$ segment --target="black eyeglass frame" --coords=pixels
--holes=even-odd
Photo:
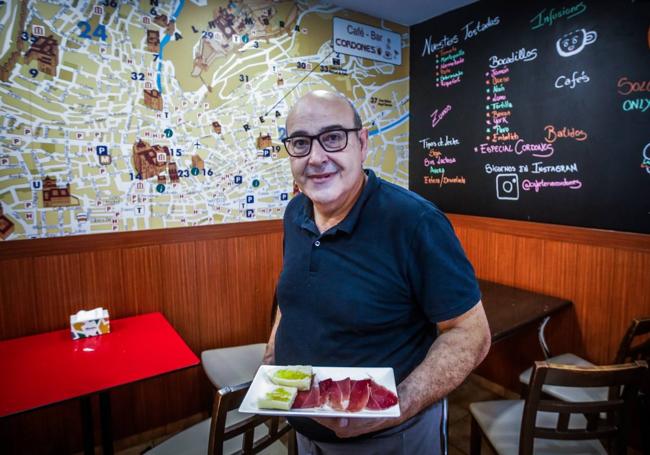
[[[336,153],[342,151],[347,147],[349,140],[348,132],[357,132],[362,130],[362,126],[357,128],[336,128],[324,131],[316,135],[309,135],[301,134],[284,138],[282,142],[288,154],[293,157],[300,158],[308,156],[311,152],[314,139],[316,139],[322,148],[329,153]],[[340,148],[333,150],[329,150],[321,141],[321,136],[330,133],[337,131],[341,131],[345,132],[345,144]],[[286,142],[296,138],[304,138],[309,139],[310,145],[307,153],[299,155],[295,155],[290,152]]]

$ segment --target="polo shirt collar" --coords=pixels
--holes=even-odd
[[[379,185],[379,181],[372,169],[363,169],[368,178],[364,185],[362,192],[350,211],[342,221],[328,230],[326,234],[333,234],[340,230],[347,233],[351,233],[356,225],[362,210],[366,202]],[[300,223],[301,228],[305,229],[317,235],[321,235],[315,223],[313,213],[313,205],[310,199],[305,196],[303,207],[296,220]]]

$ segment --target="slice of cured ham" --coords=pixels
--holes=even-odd
[[[346,378],[338,381],[334,381],[329,378],[319,382],[321,402],[328,405],[333,409],[338,411],[347,410],[350,393],[350,379]]]
[[[329,378],[319,382],[320,394],[319,402],[321,406],[327,403],[329,398],[330,393],[330,389],[334,387],[334,381]]]
[[[349,377],[342,380],[337,381],[333,381],[338,387],[340,391],[340,397],[341,405],[342,409],[347,409],[350,397],[351,387],[351,381]]]
[[[338,411],[345,410],[342,400],[342,392],[337,381],[333,381],[331,386],[329,388],[327,399],[327,404],[333,409]]]
[[[317,383],[313,382],[309,391],[299,391],[291,409],[319,408],[326,404],[334,410],[341,411],[357,412],[364,409],[375,410],[382,410],[390,408],[398,403],[398,398],[392,391],[370,379],[354,380],[347,378],[336,381],[329,378]]]
[[[370,397],[366,406],[367,409],[376,410],[381,410],[389,408],[397,404],[398,400],[397,396],[393,392],[372,380],[370,383]]]
[[[305,391],[298,391],[296,398],[292,406],[292,409],[316,408],[322,405],[320,398],[320,388],[318,384],[313,384],[309,390]]]
[[[371,380],[367,379],[362,380],[351,381],[351,389],[350,398],[347,410],[351,412],[356,412],[360,411],[365,408],[370,396],[370,384]]]

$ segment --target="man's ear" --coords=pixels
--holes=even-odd
[[[367,158],[369,141],[368,129],[364,127],[358,133],[361,149],[361,153],[362,163],[365,162],[366,158]]]

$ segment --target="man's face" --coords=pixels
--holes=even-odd
[[[290,157],[292,174],[301,191],[317,206],[328,211],[335,211],[343,206],[353,197],[357,195],[356,191],[362,184],[363,174],[362,165],[367,155],[368,134],[366,128],[358,132],[348,132],[348,144],[342,151],[331,153],[324,151],[317,139],[313,140],[310,154],[304,157]],[[306,135],[316,135],[325,131],[340,128],[354,128],[353,114],[347,103],[339,99],[316,97],[304,97],[291,114],[287,124],[287,136]]]

